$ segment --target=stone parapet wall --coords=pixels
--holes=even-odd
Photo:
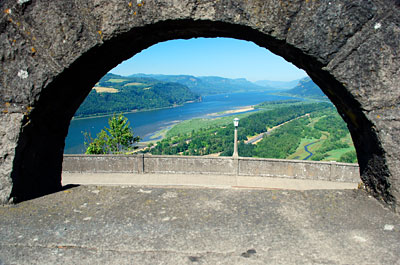
[[[239,175],[248,175],[291,178],[333,181],[348,182],[359,182],[360,180],[359,166],[356,164],[329,162],[313,161],[293,160],[273,159],[251,158],[241,158],[239,162]]]
[[[360,181],[359,166],[356,164],[329,162],[290,160],[251,158],[213,157],[185,156],[141,155],[64,155],[63,166],[63,171],[73,173],[81,172],[84,173],[104,173],[108,172],[135,173],[155,173],[206,174],[234,175],[249,176],[258,176],[288,178],[332,181],[345,182],[353,182],[355,183]]]
[[[237,165],[237,161],[231,158],[225,157],[210,157],[188,156],[180,156],[152,155],[144,156],[144,165],[145,163],[144,172],[147,173],[184,173],[195,174],[199,173],[206,174],[216,174],[229,175],[236,174]]]
[[[68,172],[79,172],[102,173],[120,172],[123,173],[140,173],[140,161],[142,157],[138,156],[116,155],[64,155],[63,166],[63,171]]]

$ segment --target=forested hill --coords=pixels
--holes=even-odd
[[[153,78],[143,77],[125,77],[113,74],[106,74],[96,85],[82,104],[75,114],[75,116],[85,116],[101,114],[105,114],[119,112],[126,112],[136,110],[142,110],[169,107],[183,104],[190,101],[197,101],[201,99],[200,96],[191,91],[188,87],[178,83],[168,82],[162,82]]]
[[[236,79],[232,79],[214,76],[209,76],[197,77],[189,75],[155,75],[139,74],[135,74],[130,77],[142,77],[153,78],[161,81],[168,82],[176,82],[185,85],[191,89],[192,91],[201,95],[221,94],[228,93],[234,93],[250,91],[270,91],[275,90],[271,87],[267,86],[261,86],[253,83],[243,78]]]
[[[297,96],[304,97],[321,99],[323,98],[327,99],[326,95],[322,92],[320,88],[308,77],[305,78],[300,80],[296,87],[292,89],[285,91],[285,93],[286,93]]]

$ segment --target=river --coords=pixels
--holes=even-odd
[[[207,117],[207,114],[220,112],[251,105],[255,105],[265,101],[269,101],[291,99],[290,97],[273,95],[263,92],[245,92],[238,93],[203,96],[202,102],[189,103],[179,107],[124,114],[129,119],[131,127],[133,128],[134,134],[140,136],[143,141],[149,140],[152,135],[163,128],[167,128],[180,121],[196,118]],[[84,153],[84,138],[82,132],[89,132],[94,136],[107,125],[108,116],[103,117],[99,117],[80,119],[73,119],[70,125],[68,135],[66,139],[64,153],[69,154],[75,154]]]
[[[321,140],[317,140],[317,141],[310,143],[304,146],[305,151],[308,153],[310,154],[302,160],[307,160],[314,155],[311,151],[309,151],[308,147],[320,141]]]

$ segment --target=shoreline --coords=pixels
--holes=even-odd
[[[175,126],[182,122],[192,120],[198,118],[190,118],[192,119],[185,120],[175,121],[171,124],[158,130],[151,134],[150,139],[146,141],[140,142],[141,143],[147,143],[145,144],[151,143],[155,143],[162,140],[166,137],[166,133]],[[232,109],[221,112],[216,113],[212,113],[205,115],[212,119],[216,119],[222,116],[229,114],[237,114],[246,112],[254,110],[255,105],[251,105],[247,106],[244,106],[237,108]],[[153,137],[156,136],[158,137]]]
[[[250,111],[255,110],[255,105],[250,105],[248,106],[236,107],[236,108],[220,112],[212,113],[206,115],[206,116],[213,117],[217,117],[226,115],[231,114],[236,114]]]
[[[127,114],[145,112],[159,110],[174,108],[183,106],[186,104],[194,103],[203,101],[202,100],[201,97],[199,100],[195,100],[184,102],[183,104],[170,106],[166,107],[156,108],[150,109],[134,110],[122,112],[107,113],[96,115],[91,115],[80,117],[81,116],[75,117],[75,116],[70,120],[81,120],[98,118],[107,117],[111,116],[117,113]]]

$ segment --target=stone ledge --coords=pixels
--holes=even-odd
[[[216,264],[396,264],[400,260],[399,243],[400,220],[398,215],[382,207],[380,203],[361,190],[302,191],[272,190],[175,188],[80,186],[11,206],[0,206],[0,264],[133,264],[184,264]]]
[[[358,165],[354,164],[331,162],[308,161],[273,159],[253,158],[211,157],[187,156],[177,156],[145,155],[140,154],[138,155],[64,155],[63,168],[63,172],[76,173],[149,173],[158,174],[162,173],[183,174],[213,174],[224,175],[257,176],[288,178],[348,182],[358,183],[360,180],[359,169]]]

